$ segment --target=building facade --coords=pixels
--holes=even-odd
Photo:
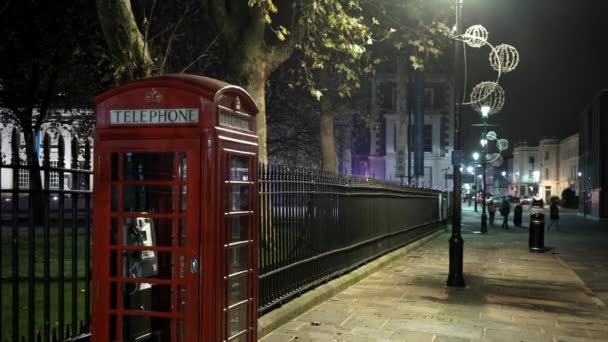
[[[363,175],[386,180],[408,182],[408,175],[412,176],[412,183],[427,187],[452,188],[452,179],[451,152],[453,148],[453,117],[454,113],[451,103],[453,103],[453,87],[449,77],[444,74],[425,73],[424,100],[424,174],[418,177],[414,176],[413,147],[410,131],[415,123],[408,110],[413,102],[413,97],[408,99],[408,84],[411,80],[404,63],[395,62],[378,72],[371,81],[370,114],[375,123],[371,130],[369,155],[361,156],[357,159],[353,158],[353,174]]]
[[[509,194],[517,197],[530,196],[541,198],[547,203],[554,196],[561,197],[564,190],[569,189],[578,194],[579,190],[578,181],[578,153],[579,135],[575,134],[563,139],[544,139],[540,141],[538,146],[530,146],[524,143],[515,146],[513,150],[512,169],[508,171],[509,185]]]
[[[579,198],[579,210],[580,214],[596,219],[608,219],[608,135],[605,133],[608,132],[608,89],[604,89],[597,94],[586,108],[580,113],[579,165],[580,173],[577,174],[579,180],[581,191]]]
[[[70,126],[65,125],[59,126],[48,124],[43,124],[41,128],[41,138],[48,132],[49,133],[51,149],[50,158],[51,167],[57,167],[59,160],[59,138],[64,139],[64,164],[67,169],[71,166],[73,157],[70,146],[76,134]],[[11,143],[13,133],[19,134],[19,159],[23,166],[26,160],[25,149],[25,141],[20,129],[11,124],[0,124],[0,157],[3,165],[9,165],[13,157],[12,152],[13,149]],[[5,190],[13,188],[13,170],[9,168],[0,168],[0,187]],[[21,189],[29,189],[30,175],[28,169],[20,169],[18,176],[18,187]],[[49,189],[58,189],[60,184],[59,177],[59,173],[53,171],[49,173]],[[63,176],[63,182],[65,189],[69,189],[73,188],[73,181],[71,173],[67,172]],[[82,154],[77,156],[79,167],[84,168]],[[91,146],[90,155],[93,156],[93,139],[89,138],[90,148]],[[41,147],[39,159],[41,164],[43,156]],[[41,172],[42,181],[44,182],[44,173]],[[81,146],[84,146],[84,142],[81,142]]]

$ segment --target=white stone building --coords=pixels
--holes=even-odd
[[[546,202],[553,196],[561,197],[563,190],[569,188],[578,193],[578,133],[561,140],[555,139],[544,139],[540,141],[538,146],[529,146],[524,143],[514,147],[513,154],[513,169],[510,176],[509,194],[516,196],[536,196],[541,198]]]
[[[414,172],[413,165],[414,156],[412,146],[408,146],[408,131],[409,123],[407,89],[409,79],[406,66],[402,62],[389,65],[371,80],[371,101],[370,112],[376,124],[371,131],[369,156],[360,156],[358,161],[353,161],[353,173],[387,180],[408,182],[408,153],[411,148],[411,171],[412,177]],[[454,112],[451,105],[453,101],[453,88],[450,79],[444,74],[425,73],[424,136],[424,176],[412,179],[413,183],[427,187],[452,188],[452,179],[451,152],[453,148],[453,122]],[[365,170],[360,165],[366,165]]]
[[[75,133],[73,129],[68,125],[64,125],[59,127],[49,124],[42,124],[40,141],[48,131],[51,141],[51,148],[50,159],[51,167],[57,167],[58,163],[58,154],[59,138],[63,136],[65,145],[64,156],[64,162],[65,168],[70,168],[72,161],[72,152],[70,146]],[[12,159],[12,148],[11,143],[15,125],[11,124],[0,124],[0,155],[4,165],[10,164]],[[0,183],[1,189],[13,189],[13,170],[8,168],[0,168]],[[27,189],[29,186],[29,171],[26,169],[20,169],[18,177],[18,185],[20,189]],[[20,146],[19,147],[19,157],[22,164],[26,161],[25,149],[25,141],[20,129],[18,128]],[[49,185],[50,189],[59,189],[59,172],[49,172]],[[67,171],[64,175],[64,188],[68,189],[72,188],[72,174]],[[91,159],[93,155],[93,139],[89,137],[89,141],[91,148]],[[81,153],[78,162],[79,167],[83,166],[83,157]],[[43,154],[40,148],[40,163],[42,163]],[[80,141],[81,147],[84,147],[84,141]],[[44,173],[41,172],[42,176],[42,180],[44,183]]]

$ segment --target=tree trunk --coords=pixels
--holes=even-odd
[[[153,63],[147,43],[145,38],[140,31],[134,17],[131,5],[130,0],[97,0],[97,13],[106,42],[108,45],[112,59],[121,67],[126,74],[123,73],[123,77],[133,79],[150,76],[152,71]]]
[[[256,133],[259,138],[258,152],[259,162],[266,164],[268,163],[267,146],[267,129],[266,120],[265,91],[266,82],[268,77],[263,66],[259,66],[259,69],[254,71],[250,74],[246,75],[246,78],[244,87],[252,97],[258,107],[259,111],[258,115],[256,117]]]
[[[327,94],[322,96],[320,100],[321,113],[320,122],[320,141],[322,161],[322,167],[324,171],[337,172],[337,159],[335,143],[334,120],[333,106]]]
[[[42,180],[39,160],[36,154],[36,135],[32,129],[24,129],[25,148],[27,164],[29,172],[29,184],[30,196],[32,201],[31,204],[33,208],[34,217],[31,218],[36,225],[43,224],[44,218],[44,208],[46,204],[43,192],[42,191]]]

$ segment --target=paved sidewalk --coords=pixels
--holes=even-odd
[[[592,248],[605,247],[608,236],[608,225],[584,220],[575,216],[563,219],[560,232],[549,231],[546,237],[548,246],[555,247],[552,251],[544,253],[530,253],[527,248],[527,228],[516,228],[507,231],[490,227],[489,234],[483,236],[471,232],[479,229],[478,216],[470,210],[465,210],[464,228],[465,254],[464,266],[467,289],[449,288],[445,286],[448,267],[448,232],[342,292],[268,335],[261,341],[510,341],[550,342],[563,341],[608,341],[608,316],[604,302],[594,294],[593,286],[600,289],[606,284],[606,267],[608,256],[605,251],[591,251],[585,245],[595,240]],[[597,280],[588,287],[581,279]],[[581,273],[580,278],[567,263],[571,263]],[[591,255],[591,263],[584,262]]]

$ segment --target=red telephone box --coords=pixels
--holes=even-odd
[[[113,89],[97,97],[97,118],[95,157],[92,299],[92,340],[101,341],[255,341],[257,337],[257,278],[258,274],[257,251],[258,245],[257,212],[257,137],[255,133],[255,116],[258,110],[252,98],[242,89],[214,79],[189,75],[166,75],[133,82]]]

